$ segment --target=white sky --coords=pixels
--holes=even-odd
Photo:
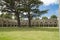
[[[49,5],[54,3],[55,4],[59,3],[58,2],[58,0],[41,0],[44,4],[45,5]]]

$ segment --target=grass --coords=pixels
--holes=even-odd
[[[33,28],[26,27],[22,28],[24,27],[18,28],[20,27],[0,27],[0,40],[59,40],[59,29],[56,27],[31,27]]]

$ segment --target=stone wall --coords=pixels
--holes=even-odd
[[[50,25],[50,27],[54,26],[52,27],[58,26],[58,20],[56,19],[41,19],[39,20],[31,20],[31,25],[34,26],[41,26],[46,27],[44,26],[49,27]],[[17,26],[17,21],[15,20],[8,19],[0,18],[0,27],[1,27],[5,26],[3,27],[8,26],[6,27],[12,26],[10,27],[14,26]],[[21,26],[28,26],[28,21],[27,20],[23,20],[22,22],[21,20]]]

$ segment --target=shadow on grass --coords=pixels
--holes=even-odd
[[[26,27],[0,27],[0,32],[5,32],[16,31],[47,31],[56,32],[57,31],[58,32],[59,31],[58,27],[30,27],[32,28]]]

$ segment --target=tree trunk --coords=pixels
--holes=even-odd
[[[16,14],[15,14],[17,19],[18,27],[22,27],[21,26],[19,14],[17,11]]]
[[[30,12],[28,12],[28,17],[29,27],[31,27],[31,21]]]
[[[30,9],[30,3],[28,6],[28,19],[29,27],[31,27],[31,20]]]

